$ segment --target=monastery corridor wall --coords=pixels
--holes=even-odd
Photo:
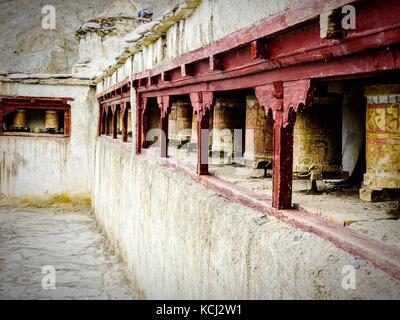
[[[343,290],[342,285],[342,268],[352,263],[354,258],[326,241],[312,234],[304,232],[246,207],[228,201],[182,174],[163,167],[145,156],[136,156],[133,151],[100,137],[96,143],[95,176],[93,190],[93,207],[95,216],[112,245],[127,263],[133,279],[145,298],[154,299],[277,299],[350,298],[396,298],[400,289],[400,284],[391,280],[381,271],[362,261],[356,272],[356,290]]]
[[[70,97],[74,99],[71,103],[71,134],[70,138],[50,137],[42,137],[0,136],[0,193],[13,197],[27,197],[38,198],[65,195],[76,198],[90,199],[93,180],[94,151],[97,128],[97,112],[94,88],[86,85],[44,85],[16,83],[7,83],[3,82],[0,87],[3,95],[38,97],[44,96],[49,97]]]

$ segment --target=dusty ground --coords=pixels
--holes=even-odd
[[[132,299],[137,297],[128,278],[124,264],[118,261],[117,257],[108,251],[101,235],[90,213],[90,207],[80,204],[59,204],[55,203],[46,208],[41,203],[35,207],[29,207],[27,203],[15,203],[11,200],[0,200],[0,299]],[[56,289],[42,289],[42,279],[47,275],[42,273],[42,267],[48,265],[54,266],[56,271],[55,283]]]

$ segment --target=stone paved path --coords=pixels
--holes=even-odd
[[[118,261],[116,257],[106,250],[103,237],[96,228],[96,224],[89,213],[89,209],[64,208],[60,210],[48,209],[19,209],[2,207],[0,211],[0,299],[130,299],[135,298],[131,285],[127,279],[124,265]],[[55,267],[55,289],[42,289],[42,279],[47,276],[45,284],[50,284],[49,273],[42,274],[42,267],[49,265]]]

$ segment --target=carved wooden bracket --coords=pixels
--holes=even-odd
[[[166,117],[168,114],[170,110],[171,105],[171,101],[170,96],[161,96],[157,98],[158,105],[160,109],[161,115],[162,118]]]
[[[301,80],[285,82],[278,81],[273,83],[255,88],[255,93],[260,105],[264,107],[266,114],[271,110],[274,119],[276,119],[276,112],[283,112],[283,126],[294,125],[296,114],[300,108],[312,105],[312,97],[315,90],[315,83],[310,79],[304,79],[306,80]]]
[[[292,107],[297,112],[300,107],[306,107],[311,106],[312,102],[312,97],[314,93],[316,87],[314,82],[310,79],[302,80],[283,82],[284,102],[284,110],[288,110]]]
[[[273,118],[275,119],[275,115],[277,110],[282,110],[282,105],[283,91],[282,82],[273,82],[275,83],[257,87],[255,89],[255,93],[259,103],[264,109],[266,114],[268,115],[269,111],[272,111]]]
[[[193,109],[196,111],[198,121],[202,121],[201,120],[206,113],[210,111],[210,110],[214,104],[215,96],[214,97],[214,92],[193,92],[195,93],[190,93],[190,98]]]
[[[113,116],[115,114],[116,108],[116,104],[112,105],[111,104],[111,109]]]
[[[121,114],[124,114],[126,110],[127,103],[126,102],[122,102],[120,106]]]

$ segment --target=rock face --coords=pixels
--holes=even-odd
[[[69,73],[72,67],[78,61],[78,43],[75,38],[75,31],[85,22],[94,17],[119,16],[135,16],[138,9],[148,7],[154,11],[156,17],[175,4],[179,0],[164,0],[160,1],[150,0],[139,1],[127,0],[77,0],[73,1],[55,0],[51,2],[56,11],[56,28],[52,30],[46,30],[42,28],[42,19],[47,15],[42,13],[42,8],[50,3],[46,0],[0,0],[0,48],[1,52],[0,59],[0,71],[6,71],[36,73]]]

